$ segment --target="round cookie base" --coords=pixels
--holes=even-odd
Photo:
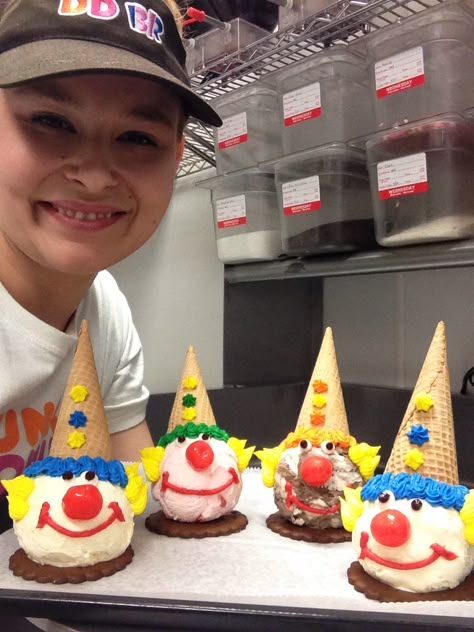
[[[94,564],[89,566],[75,567],[58,567],[46,564],[39,564],[30,559],[22,548],[19,549],[12,554],[9,561],[9,567],[15,576],[19,576],[26,580],[35,581],[39,583],[47,583],[60,584],[69,583],[76,584],[88,581],[94,581],[104,577],[110,576],[126,567],[132,560],[134,555],[132,547],[129,545],[125,551],[119,556],[111,560]]]
[[[145,525],[148,530],[152,532],[170,537],[191,538],[197,538],[214,537],[228,535],[242,530],[248,525],[248,520],[245,515],[235,510],[215,520],[204,522],[182,522],[170,519],[165,516],[164,512],[160,510],[148,516],[145,521]]]
[[[383,583],[367,574],[359,562],[356,561],[352,563],[347,572],[349,583],[352,584],[357,591],[363,593],[367,598],[383,602],[406,602],[429,601],[469,601],[474,599],[474,575],[470,574],[464,581],[455,588],[438,591],[423,593],[416,593],[398,589]]]
[[[352,537],[351,533],[342,528],[332,528],[320,529],[304,526],[299,526],[287,521],[278,511],[268,517],[266,521],[267,527],[279,535],[296,540],[300,540],[308,542],[323,543],[340,543],[350,541]]]

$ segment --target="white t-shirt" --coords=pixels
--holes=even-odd
[[[111,433],[127,429],[143,421],[149,394],[143,383],[143,357],[141,344],[133,322],[127,301],[110,273],[103,271],[98,274],[88,293],[80,305],[66,332],[62,332],[43,322],[20,306],[0,283],[0,479],[9,479],[21,474],[28,464],[47,456],[56,414],[67,382],[81,321],[87,318],[106,413]],[[0,495],[5,493],[0,483]]]

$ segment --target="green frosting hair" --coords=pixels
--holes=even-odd
[[[193,439],[197,438],[200,434],[207,434],[209,437],[221,440],[227,443],[229,436],[227,432],[215,425],[208,425],[204,423],[197,424],[193,422],[189,422],[185,424],[178,425],[170,432],[162,436],[159,440],[157,445],[164,448],[179,437],[184,437]]]

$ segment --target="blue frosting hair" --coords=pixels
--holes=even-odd
[[[47,475],[53,477],[59,477],[67,472],[71,472],[74,476],[78,476],[84,472],[89,471],[95,472],[100,481],[106,481],[125,488],[128,482],[128,478],[123,465],[120,461],[116,460],[107,461],[99,457],[92,458],[87,456],[82,456],[77,459],[71,457],[63,458],[48,456],[47,458],[33,463],[25,469],[24,474],[29,477],[33,478],[40,475]]]
[[[462,485],[453,485],[438,481],[434,479],[416,474],[400,473],[395,475],[388,472],[371,478],[362,488],[361,495],[362,500],[375,501],[382,492],[391,491],[397,499],[412,499],[417,498],[426,500],[433,506],[442,506],[447,509],[454,508],[459,511],[464,505],[465,496],[469,493],[468,488]]]

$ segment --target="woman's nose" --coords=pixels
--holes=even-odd
[[[74,154],[67,159],[63,171],[65,178],[69,181],[78,184],[91,193],[100,193],[109,188],[116,186],[119,178],[114,166],[111,154],[100,142],[95,143],[90,141],[75,149]]]

